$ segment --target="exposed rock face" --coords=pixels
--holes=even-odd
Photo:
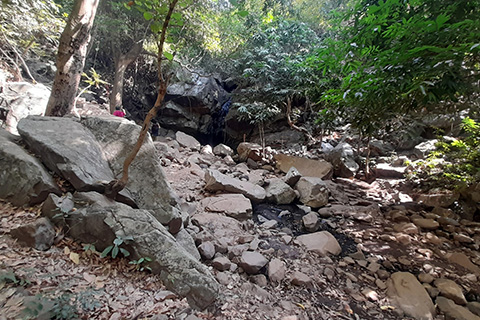
[[[218,284],[206,267],[179,245],[165,227],[154,218],[148,210],[135,209],[123,204],[114,202],[100,194],[93,192],[76,194],[74,199],[77,210],[71,213],[65,221],[69,227],[69,235],[79,241],[86,243],[94,243],[100,251],[112,244],[115,238],[133,237],[132,241],[127,241],[125,248],[131,252],[133,260],[139,257],[149,257],[154,260],[150,266],[154,273],[159,273],[166,287],[180,296],[186,297],[192,306],[204,309],[216,299],[218,292]]]
[[[331,254],[336,255],[340,254],[342,250],[337,240],[333,236],[333,235],[326,231],[318,232],[297,237],[296,241],[302,245],[306,246],[307,251],[311,251],[323,256]]]
[[[79,191],[92,190],[94,185],[100,180],[111,181],[114,177],[100,146],[91,132],[82,126],[79,122],[69,118],[30,116],[21,120],[18,124],[18,131],[28,146],[30,150],[40,157],[42,161],[48,168],[66,179]]]
[[[4,101],[8,109],[6,124],[7,125],[6,130],[13,134],[18,134],[17,125],[20,120],[30,115],[36,115],[40,116],[44,115],[50,94],[50,90],[42,84],[33,84],[26,82],[8,82],[0,96]]]
[[[217,196],[203,199],[201,202],[202,207],[205,208],[205,211],[223,213],[229,216],[239,220],[244,220],[250,218],[252,215],[252,206],[250,200],[241,194],[222,194]]]
[[[208,169],[205,175],[205,180],[206,182],[205,189],[211,191],[223,191],[227,192],[240,193],[244,195],[251,200],[259,202],[266,198],[266,191],[261,187],[248,182],[241,181],[230,177],[223,174],[216,170]]]
[[[33,205],[44,201],[51,192],[58,194],[61,193],[54,181],[37,158],[30,155],[22,148],[14,142],[15,140],[14,136],[0,128],[0,198],[7,200],[16,206]]]
[[[313,160],[305,158],[280,154],[273,156],[278,169],[285,173],[289,171],[291,167],[295,167],[302,176],[315,177],[323,179],[329,179],[331,176],[333,168],[329,162],[322,160]]]
[[[11,230],[10,234],[14,238],[30,247],[34,248],[41,251],[48,250],[52,245],[54,241],[55,233],[53,226],[47,218],[41,218],[30,224],[23,225],[17,228]]]
[[[354,177],[360,166],[355,162],[354,156],[354,152],[352,146],[347,143],[340,143],[331,151],[327,155],[326,159],[331,162],[334,168],[334,175],[340,177],[349,178]]]
[[[324,206],[328,203],[329,191],[326,185],[320,178],[308,177],[302,177],[297,183],[295,188],[300,194],[300,201],[304,204],[313,208],[318,208]]]
[[[139,152],[129,168],[129,180],[127,184],[126,189],[132,196],[139,208],[143,209],[152,210],[154,215],[162,224],[167,225],[173,220],[179,219],[180,215],[180,211],[177,205],[177,199],[165,177],[163,170],[155,153],[155,146],[150,137],[147,137],[144,142]],[[141,127],[126,119],[112,116],[104,117],[88,117],[82,120],[82,124],[89,129],[93,133],[102,149],[105,158],[112,169],[116,177],[120,177],[122,170],[124,161],[130,152],[137,140]],[[179,229],[170,231],[175,234]]]
[[[415,276],[407,272],[397,272],[392,275],[387,284],[388,286],[388,296],[398,304],[400,308],[404,311],[406,315],[410,316],[418,320],[432,320],[435,316],[435,307],[425,288],[420,283]]]
[[[267,200],[277,204],[289,204],[294,201],[296,197],[295,192],[288,184],[279,179],[272,179],[268,181],[269,183],[265,189],[266,193],[266,198]]]

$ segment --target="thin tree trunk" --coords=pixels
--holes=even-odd
[[[75,0],[72,12],[69,17],[67,24],[60,38],[59,46],[56,63],[57,69],[51,93],[47,107],[46,115],[51,116],[63,116],[71,112],[74,106],[75,97],[77,92],[83,70],[89,42],[90,40],[90,34],[97,9],[99,0]]]
[[[125,54],[121,54],[119,50],[115,55],[115,73],[113,85],[112,90],[110,97],[110,111],[112,114],[115,110],[115,107],[122,105],[123,90],[124,80],[124,75],[126,70],[130,64],[136,60],[140,53],[142,49],[143,45],[143,41],[141,42],[135,43],[133,47]]]
[[[168,12],[165,18],[162,28],[160,39],[158,45],[158,53],[157,57],[158,71],[159,85],[157,98],[154,105],[148,113],[145,119],[140,133],[136,143],[130,154],[126,158],[123,165],[122,175],[120,179],[111,181],[106,190],[105,194],[111,198],[115,198],[118,193],[119,192],[124,189],[128,181],[128,173],[129,167],[135,158],[141,147],[147,134],[150,125],[151,119],[155,117],[163,101],[167,91],[169,77],[164,78],[161,67],[162,65],[164,43],[165,43],[166,34],[170,20],[178,0],[173,0],[170,3]]]

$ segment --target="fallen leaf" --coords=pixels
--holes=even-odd
[[[78,254],[73,252],[70,252],[69,258],[76,264],[79,264],[80,258]]]
[[[95,282],[96,278],[96,276],[94,275],[92,275],[86,272],[83,273],[83,278],[89,283]]]

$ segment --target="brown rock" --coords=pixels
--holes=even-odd
[[[291,167],[295,167],[302,176],[315,177],[323,179],[327,179],[331,177],[333,170],[333,166],[329,162],[322,160],[313,160],[301,157],[291,156],[282,154],[278,154],[274,156],[274,159],[278,169],[285,173],[289,171]]]
[[[402,232],[408,234],[416,234],[418,233],[418,229],[416,225],[412,223],[400,223],[398,224],[394,224],[393,228],[395,232]]]
[[[306,286],[311,285],[312,281],[312,280],[310,277],[303,273],[298,271],[295,271],[292,276],[292,278],[291,283],[298,286]]]
[[[437,230],[440,225],[438,222],[432,219],[425,219],[419,218],[421,219],[413,219],[413,221],[412,222],[418,227],[428,230]]]
[[[444,278],[440,279],[436,279],[434,282],[435,286],[440,290],[440,295],[452,300],[457,304],[462,305],[466,305],[467,302],[460,286],[458,285],[453,281],[449,279],[445,279]]]
[[[10,231],[11,236],[16,239],[20,242],[25,244],[30,247],[43,251],[48,250],[52,245],[54,241],[55,233],[53,226],[47,218],[41,218],[33,222],[16,228]]]
[[[477,265],[473,264],[469,258],[465,254],[457,252],[453,253],[449,253],[445,255],[448,261],[452,262],[461,266],[474,273],[479,274],[480,274],[480,269]]]
[[[248,198],[241,194],[222,194],[220,195],[203,199],[200,203],[205,210],[205,211],[223,213],[231,217],[240,220],[244,220],[252,217],[252,204]]]
[[[436,303],[439,310],[443,313],[449,318],[459,320],[479,320],[480,318],[468,310],[468,309],[458,305],[453,301],[447,298],[441,296],[436,299]]]
[[[216,269],[220,271],[224,271],[229,270],[231,265],[231,261],[227,258],[223,256],[218,256],[220,257],[216,257],[212,262],[212,266]]]
[[[297,183],[295,187],[300,194],[300,201],[304,204],[313,208],[319,208],[326,205],[328,203],[329,191],[326,185],[320,178],[310,177],[302,177]]]

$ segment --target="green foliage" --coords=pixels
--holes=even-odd
[[[112,259],[117,257],[119,253],[122,253],[124,257],[126,257],[130,256],[130,254],[126,249],[119,247],[123,244],[130,240],[133,240],[133,237],[129,236],[123,237],[118,236],[116,237],[118,238],[114,239],[113,244],[109,246],[103,250],[100,256],[102,258],[104,258],[110,254],[111,254]]]
[[[384,0],[379,1],[359,0],[354,8],[347,11],[342,17],[337,37],[325,41],[323,45],[298,66],[311,69],[311,79],[323,79],[310,85],[312,95],[325,104],[340,117],[351,123],[365,135],[371,135],[384,126],[389,119],[413,111],[437,109],[444,101],[456,102],[460,99],[468,99],[475,90],[474,83],[480,79],[479,67],[480,17],[478,0],[447,1],[421,0]]]
[[[280,113],[280,109],[276,106],[272,105],[267,106],[266,104],[259,102],[254,102],[250,104],[234,104],[238,109],[239,115],[240,113],[239,119],[243,121],[247,121],[251,124],[257,125],[262,124],[268,121],[273,119],[274,117]]]
[[[36,54],[42,56],[52,54],[58,44],[58,40],[65,23],[62,15],[60,11],[60,6],[51,0],[44,1],[36,0],[9,0],[0,2],[0,34],[2,34],[0,43],[7,38],[13,46],[22,50],[30,49],[34,50]]]
[[[135,266],[137,271],[143,271],[147,270],[152,271],[152,270],[148,265],[148,263],[152,262],[152,259],[148,257],[142,257],[137,260],[133,260],[128,263],[131,264]]]
[[[443,139],[436,145],[437,149],[429,155],[425,161],[419,161],[411,164],[411,172],[409,178],[412,180],[420,180],[424,186],[435,187],[439,186],[451,189],[456,189],[466,187],[475,182],[480,180],[480,125],[474,120],[466,117],[463,121],[463,129],[466,135],[460,139],[451,141]]]

